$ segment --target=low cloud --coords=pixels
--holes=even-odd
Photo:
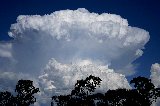
[[[65,93],[70,93],[73,88],[74,88],[74,84],[75,84],[77,80],[85,79],[87,77],[92,74],[93,75],[101,78],[102,80],[101,87],[96,89],[99,91],[104,92],[105,92],[110,89],[127,88],[131,88],[127,80],[124,75],[116,73],[115,73],[113,69],[109,69],[108,66],[101,65],[100,63],[93,63],[92,61],[88,60],[80,60],[74,63],[70,64],[64,64],[57,62],[55,59],[51,59],[47,65],[44,71],[44,73],[40,76],[39,77],[40,82],[43,83],[40,85],[43,85],[44,91],[52,90],[56,93],[54,94],[63,93],[60,91],[63,91]]]
[[[152,64],[150,72],[151,72],[150,79],[151,77],[152,83],[156,86],[154,87],[160,88],[160,64],[158,63],[154,63],[156,64]],[[157,103],[153,103],[152,106],[159,106],[160,104],[160,98],[158,98],[156,102]]]
[[[160,64],[156,63],[154,64],[152,64],[151,69],[151,75],[150,76],[152,81],[156,87],[160,87]]]

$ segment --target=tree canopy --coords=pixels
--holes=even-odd
[[[19,80],[16,86],[15,92],[18,94],[15,96],[13,96],[10,92],[6,91],[4,92],[0,92],[0,106],[28,106],[35,103],[36,102],[36,98],[34,96],[35,93],[39,92],[39,88],[35,88],[33,85],[33,81],[29,80]]]
[[[130,84],[134,84],[135,89],[129,89],[121,88],[114,90],[109,90],[105,93],[98,93],[94,92],[97,86],[100,86],[100,84],[102,80],[98,77],[96,77],[91,75],[84,80],[78,80],[75,86],[74,90],[71,91],[71,94],[67,95],[53,96],[52,98],[54,102],[57,106],[127,106],[131,105],[138,106],[150,106],[154,100],[155,102],[157,98],[160,97],[160,88],[155,88],[154,84],[152,83],[150,79],[143,77],[139,77],[141,76],[132,79],[130,82]],[[52,104],[53,106],[53,101]]]

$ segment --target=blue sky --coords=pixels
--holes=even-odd
[[[136,60],[134,63],[138,65],[136,77],[140,75],[149,77],[150,73],[150,68],[153,63],[160,63],[160,32],[159,27],[160,29],[160,1],[156,0],[44,0],[46,1],[40,0],[23,0],[25,1],[17,0],[13,0],[15,1],[9,0],[1,0],[0,3],[0,41],[5,41],[10,39],[7,34],[11,24],[15,23],[18,15],[36,15],[36,14],[40,15],[49,14],[55,11],[63,10],[68,9],[72,9],[74,10],[78,8],[85,8],[91,12],[100,13],[108,13],[120,15],[122,17],[128,20],[129,25],[141,28],[147,30],[150,34],[150,40],[145,47],[144,53],[143,56]],[[131,76],[131,78],[133,77],[135,76]]]

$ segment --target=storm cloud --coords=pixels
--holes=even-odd
[[[10,30],[7,34],[14,40],[7,42],[0,42],[0,60],[1,66],[0,68],[1,74],[9,75],[5,72],[18,75],[20,79],[22,75],[29,79],[29,78],[34,79],[37,84],[41,89],[42,91],[41,95],[55,94],[57,92],[64,93],[68,91],[72,88],[77,79],[81,79],[86,77],[91,74],[103,78],[102,86],[101,91],[109,89],[115,89],[119,87],[126,88],[130,88],[127,80],[124,76],[133,75],[135,72],[135,67],[132,63],[138,58],[143,55],[143,50],[145,45],[149,40],[150,37],[148,32],[142,29],[135,27],[129,26],[127,20],[118,15],[105,13],[102,14],[92,13],[87,10],[83,8],[80,8],[76,10],[63,10],[54,12],[49,15],[21,15],[17,17],[17,22],[11,25]],[[9,77],[3,77],[6,79]],[[15,79],[14,75],[12,78]],[[1,80],[3,78],[0,76]],[[104,84],[105,82],[107,86]]]

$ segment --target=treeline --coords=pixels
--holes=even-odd
[[[96,93],[94,92],[97,86],[100,86],[100,82],[103,81],[98,77],[96,77],[91,75],[84,80],[78,80],[75,86],[74,90],[72,90],[71,94],[67,95],[53,96],[52,99],[53,99],[52,106],[54,105],[63,106],[149,106],[154,102],[155,102],[158,97],[160,97],[160,88],[155,88],[154,84],[152,83],[150,79],[144,77],[140,77],[134,78],[130,81],[130,84],[133,84],[135,88],[136,89],[123,89],[109,90],[105,93]]]
[[[16,86],[15,92],[17,95],[15,96],[11,94],[11,93],[7,91],[3,92],[0,92],[0,106],[28,106],[35,103],[36,101],[36,97],[35,99],[34,94],[35,94],[39,92],[39,88],[35,88],[33,85],[33,81],[27,80],[19,80]]]
[[[144,77],[140,77],[134,78],[130,81],[130,84],[133,84],[134,88],[134,89],[123,89],[109,90],[105,92],[107,93],[99,93],[95,92],[96,88],[101,85],[100,84],[102,80],[98,77],[96,77],[91,75],[85,79],[79,80],[78,79],[76,84],[74,88],[71,92],[71,93],[67,95],[63,95],[55,96],[52,97],[51,106],[151,106],[152,103],[156,101],[159,96],[160,98],[160,88],[155,88],[154,84],[152,83],[150,79]],[[15,93],[18,95],[13,96],[10,92],[6,91],[4,92],[0,92],[0,106],[28,106],[35,103],[36,99],[33,95],[41,91],[38,90],[40,89],[33,86],[33,81],[27,80],[19,80],[16,86]]]

